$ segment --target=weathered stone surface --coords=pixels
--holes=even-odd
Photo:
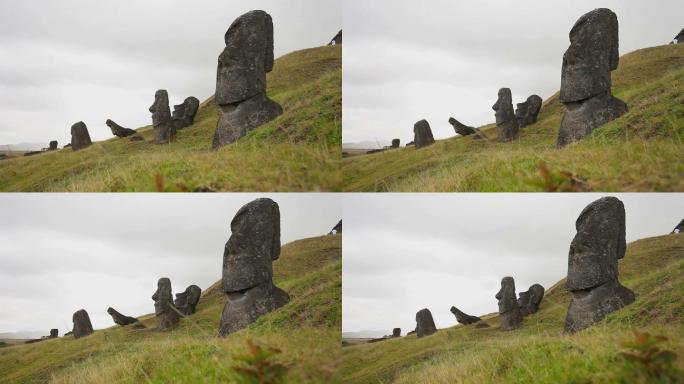
[[[534,124],[537,120],[537,118],[542,106],[542,100],[540,96],[536,95],[530,95],[524,103],[518,103],[515,112],[516,119],[517,119],[519,128],[523,128],[530,125]]]
[[[149,110],[152,114],[153,125],[155,134],[154,143],[157,144],[167,144],[174,140],[176,135],[176,129],[173,123],[169,105],[168,94],[166,90],[157,90],[155,93],[155,100]]]
[[[392,337],[400,337],[401,335],[401,328],[393,328]]]
[[[618,23],[617,16],[610,9],[600,8],[581,16],[570,31],[570,46],[566,51],[563,58],[560,98],[566,109],[559,132],[557,146],[562,147],[587,135],[594,129],[624,114],[627,110],[627,104],[611,95],[611,71],[617,68],[619,60],[618,41]]]
[[[79,338],[87,336],[94,332],[88,313],[83,309],[81,309],[74,313],[72,318],[73,324],[73,329],[72,331],[75,338]]]
[[[435,142],[429,123],[424,119],[419,121],[414,124],[414,142],[416,148],[420,148],[425,147],[431,145]]]
[[[170,279],[166,278],[160,278],[158,281],[158,289],[152,297],[155,303],[155,312],[158,322],[158,330],[163,331],[172,329],[178,324],[180,316],[173,304],[173,300],[172,289]]]
[[[59,333],[58,329],[52,329],[50,330],[50,334],[49,338],[57,338]]]
[[[481,321],[481,318],[464,313],[454,306],[452,306],[450,310],[452,314],[454,314],[458,323],[465,325],[473,324],[477,322]]]
[[[175,105],[172,117],[176,130],[180,130],[193,124],[196,115],[199,108],[200,103],[198,99],[192,96],[186,98],[182,104]]]
[[[211,147],[215,148],[232,143],[245,135],[250,131],[274,119],[284,111],[280,105],[266,96],[266,73],[272,70],[274,61],[273,50],[273,23],[270,15],[263,11],[258,10],[248,12],[234,21],[224,36],[226,47],[219,57],[218,64],[215,99],[219,109],[219,119]]]
[[[682,219],[676,227],[675,227],[671,233],[680,233],[684,232],[684,219]]]
[[[491,107],[495,111],[495,115],[498,135],[498,141],[505,142],[513,140],[517,138],[519,133],[518,123],[513,108],[511,90],[508,88],[501,88],[498,92],[498,98],[496,103]]]
[[[54,141],[50,141],[48,150],[52,151],[53,150],[57,150],[58,148],[58,141],[52,140]]]
[[[539,284],[533,284],[527,291],[521,292],[519,294],[518,302],[522,315],[526,316],[537,312],[544,295],[544,287]]]
[[[201,289],[196,285],[189,285],[184,292],[176,294],[176,298],[174,302],[175,307],[182,313],[187,316],[194,314],[196,310],[197,305],[201,296]]]
[[[459,121],[452,117],[450,117],[448,121],[453,127],[456,133],[462,136],[465,136],[472,135],[476,133],[476,129],[473,127],[467,126],[459,122]]]
[[[588,327],[601,320],[609,313],[617,310],[633,302],[635,298],[633,292],[618,282],[618,260],[624,257],[626,248],[625,227],[625,214],[623,202],[614,197],[604,197],[589,204],[582,212],[576,222],[577,233],[570,246],[566,287],[574,294],[565,321],[565,332],[574,332]]]
[[[92,143],[86,124],[82,122],[78,122],[71,126],[71,146],[74,151],[77,151],[92,145]]]
[[[437,331],[432,315],[428,308],[424,308],[426,309],[422,309],[416,313],[416,332],[418,338],[430,335]]]
[[[501,289],[496,295],[498,302],[499,311],[501,322],[501,329],[506,330],[510,330],[518,328],[522,326],[523,318],[516,297],[515,285],[513,277],[504,277],[501,282]]]
[[[342,233],[342,220],[340,220],[332,229],[327,235],[340,234]]]
[[[110,119],[106,119],[106,124],[110,129],[113,135],[122,138],[134,135],[137,133],[135,130],[129,128],[125,128],[119,125],[115,122]]]
[[[340,30],[333,38],[328,44],[329,46],[333,45],[337,45],[342,44],[342,30]]]
[[[225,246],[223,264],[222,291],[228,295],[228,301],[225,306],[221,317],[219,335],[224,336],[247,326],[261,316],[286,304],[289,300],[288,294],[273,284],[272,262],[278,259],[280,252],[280,214],[278,204],[271,199],[261,198],[248,203],[239,210],[231,222],[232,235]]]
[[[400,139],[393,139],[392,141],[391,148],[399,148],[400,146]]]
[[[684,29],[682,29],[677,36],[674,37],[674,41],[676,41],[678,43],[684,43]]]
[[[138,319],[134,318],[135,317],[126,316],[120,313],[110,306],[107,311],[111,316],[114,322],[119,325],[124,326],[136,323],[138,322]]]

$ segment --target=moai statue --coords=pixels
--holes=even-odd
[[[459,122],[459,121],[452,117],[450,117],[448,121],[453,127],[455,132],[460,135],[462,136],[466,136],[474,134],[477,132],[475,128],[470,126],[467,126]]]
[[[176,105],[174,106],[174,110],[172,116],[173,122],[176,130],[180,130],[193,124],[194,123],[194,119],[198,111],[200,103],[198,99],[192,96],[186,98],[182,104]]]
[[[498,141],[503,142],[511,141],[517,138],[519,133],[518,123],[513,108],[511,90],[508,88],[501,88],[498,92],[498,98],[496,103],[491,107],[495,111],[495,115],[498,135]]]
[[[257,10],[242,15],[232,23],[225,35],[226,49],[219,55],[215,99],[219,109],[219,119],[211,147],[217,148],[234,142],[256,128],[274,119],[283,113],[282,107],[266,96],[266,73],[271,71],[274,63],[273,42],[273,23],[270,15],[263,11]]]
[[[416,323],[417,321],[416,332],[418,338],[430,335],[437,331],[433,318],[429,309],[426,308],[421,310],[416,313]]]
[[[501,282],[501,289],[495,296],[498,301],[499,312],[501,320],[501,329],[506,330],[516,329],[522,326],[523,318],[516,297],[515,285],[513,277],[504,277]]]
[[[395,149],[400,147],[400,139],[393,139],[392,141],[391,148]]]
[[[521,292],[519,294],[518,302],[522,315],[526,316],[537,312],[545,292],[544,287],[539,284],[533,284],[527,291]]]
[[[125,128],[119,125],[115,122],[110,119],[106,119],[106,124],[110,129],[113,135],[122,138],[134,135],[138,132],[134,130],[129,128]]]
[[[570,45],[563,57],[560,98],[565,107],[565,112],[562,119],[556,146],[561,147],[578,140],[591,133],[594,129],[623,115],[627,110],[627,106],[623,101],[612,96],[611,89],[611,71],[617,69],[619,60],[618,41],[618,22],[616,14],[605,8],[598,8],[584,15],[576,22],[570,32]]]
[[[534,124],[537,120],[538,115],[541,109],[542,104],[542,100],[540,96],[536,95],[530,95],[524,103],[518,103],[515,112],[516,119],[517,119],[519,128],[523,128],[530,125]]]
[[[73,324],[73,334],[76,339],[90,335],[94,332],[88,313],[83,309],[81,309],[74,313],[72,318]]]
[[[152,114],[153,125],[155,134],[154,143],[157,144],[167,144],[173,141],[176,135],[176,129],[173,123],[169,105],[168,94],[166,90],[157,90],[155,93],[155,101],[149,109]]]
[[[50,141],[48,150],[50,151],[57,150],[58,148],[58,141],[52,140],[54,141]]]
[[[49,338],[58,338],[58,333],[59,333],[58,329],[51,329],[50,332],[50,334]]]
[[[267,198],[260,198],[245,205],[237,213],[230,224],[232,233],[225,246],[223,262],[222,290],[229,298],[225,306],[220,321],[219,335],[224,336],[246,327],[260,317],[283,306],[289,302],[288,294],[273,284],[272,262],[278,259],[280,254],[280,214],[278,204]]]
[[[414,142],[417,149],[431,145],[435,142],[429,123],[424,119],[419,121],[414,124]]]
[[[160,278],[158,281],[158,289],[152,297],[155,303],[155,314],[158,320],[158,330],[163,331],[173,329],[179,322],[180,316],[173,304],[173,299],[171,283],[169,278]]]
[[[136,323],[138,322],[138,319],[134,318],[135,317],[126,316],[120,313],[110,306],[107,311],[110,315],[115,323],[119,325],[124,326]]]
[[[401,328],[393,328],[392,337],[396,338],[397,337],[401,337]]]
[[[86,124],[82,122],[78,122],[71,126],[71,146],[72,150],[77,151],[92,145],[92,143]]]
[[[566,285],[573,295],[565,321],[565,331],[572,333],[588,327],[601,320],[608,314],[622,308],[636,300],[633,292],[618,282],[618,260],[624,257],[626,249],[625,224],[625,212],[623,203],[615,197],[604,197],[589,204],[581,213],[576,222],[577,233],[571,242],[568,263],[568,273]]]
[[[450,310],[452,314],[454,314],[458,323],[465,325],[473,324],[477,322],[481,321],[481,318],[464,313],[454,306],[452,306]]]
[[[176,298],[174,302],[175,307],[182,313],[187,316],[194,314],[196,310],[197,305],[201,296],[201,289],[196,285],[189,285],[184,292],[176,294]]]

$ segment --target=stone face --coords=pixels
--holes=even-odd
[[[340,30],[333,38],[329,43],[328,45],[330,46],[333,45],[337,45],[342,44],[342,30]]]
[[[544,287],[539,284],[534,284],[526,291],[519,293],[518,304],[523,317],[537,312],[544,295]]]
[[[424,119],[419,121],[414,124],[414,142],[416,148],[420,148],[431,145],[435,142],[429,123]]]
[[[110,119],[106,119],[106,124],[110,129],[113,135],[122,138],[134,135],[137,133],[135,130],[129,128],[125,128],[119,125]]]
[[[342,233],[342,220],[340,220],[332,229],[327,235],[340,234]]]
[[[481,321],[481,318],[464,313],[454,306],[452,306],[450,310],[455,316],[458,323],[465,325],[473,324],[477,322]]]
[[[92,334],[94,331],[88,314],[85,310],[81,309],[74,313],[72,318],[73,324],[73,329],[72,331],[75,338],[80,338]]]
[[[619,60],[618,41],[618,23],[617,16],[610,9],[600,8],[581,16],[570,31],[570,46],[564,54],[562,70],[560,100],[567,108],[561,123],[557,144],[561,147],[586,136],[594,129],[624,114],[627,110],[627,104],[611,95],[611,71],[617,68]]]
[[[513,277],[504,277],[501,282],[501,290],[494,296],[498,299],[499,312],[501,320],[501,329],[508,330],[519,328],[522,324],[523,318],[516,297],[515,285]]]
[[[495,111],[495,115],[498,135],[498,141],[505,142],[510,141],[518,137],[519,129],[517,119],[516,119],[512,104],[512,99],[511,90],[508,88],[501,88],[498,92],[498,98],[496,103],[491,107]]]
[[[226,244],[224,252],[223,265],[222,290],[228,295],[228,301],[225,306],[221,317],[219,333],[222,337],[243,328],[255,321],[259,317],[284,305],[290,300],[288,294],[273,284],[272,262],[278,259],[280,252],[280,214],[278,205],[272,199],[262,198],[248,203],[239,210],[231,222],[232,235]]]
[[[50,141],[48,150],[52,151],[53,150],[57,150],[58,148],[58,141]]]
[[[92,145],[92,142],[86,125],[82,122],[78,122],[71,126],[71,146],[74,151],[77,151]]]
[[[392,337],[400,337],[401,335],[401,328],[394,328],[392,333]]]
[[[273,23],[270,15],[263,11],[249,11],[234,21],[225,34],[226,47],[218,59],[217,79],[215,99],[219,109],[219,118],[212,145],[215,148],[232,143],[245,135],[250,131],[274,119],[283,113],[282,107],[266,96],[266,74],[272,70],[274,61],[273,46]]]
[[[196,115],[199,108],[200,103],[198,99],[191,96],[186,98],[182,104],[175,105],[172,117],[176,130],[180,130],[193,124]]]
[[[197,305],[201,296],[201,289],[196,285],[189,285],[184,292],[176,294],[176,298],[174,302],[175,307],[182,313],[187,316],[194,314],[196,310]]]
[[[177,310],[173,305],[173,300],[172,289],[170,279],[166,278],[160,278],[158,281],[158,289],[152,297],[155,303],[155,312],[158,322],[158,330],[163,331],[172,329],[178,324],[180,315],[175,311]]]
[[[155,100],[149,110],[152,114],[153,125],[155,134],[154,143],[157,144],[167,144],[174,140],[176,135],[176,130],[172,120],[169,104],[168,94],[166,90],[157,90],[155,93]]]
[[[50,330],[50,334],[49,338],[56,338],[58,337],[58,333],[59,333],[58,329],[52,329]]]
[[[542,104],[542,100],[540,96],[536,95],[530,95],[524,103],[518,103],[515,112],[516,119],[517,119],[519,128],[523,128],[530,125],[534,124],[537,120],[538,115],[541,109]]]
[[[124,326],[132,324],[139,322],[138,321],[135,317],[126,316],[120,313],[110,306],[107,311],[111,316],[114,322],[119,325]]]
[[[426,308],[422,309],[416,313],[416,333],[418,338],[430,335],[437,331],[433,318],[430,311]]]
[[[393,139],[392,141],[391,148],[399,148],[400,146],[400,139]]]
[[[452,117],[450,117],[448,121],[453,127],[456,133],[462,136],[466,136],[471,135],[476,133],[476,131],[474,127],[467,126],[459,122],[459,121]]]
[[[624,204],[616,197],[604,197],[589,204],[581,213],[576,222],[577,233],[571,242],[568,263],[568,273],[566,285],[573,295],[565,321],[565,332],[574,332],[588,327],[604,318],[607,314],[617,310],[633,302],[635,298],[633,292],[618,282],[618,260],[624,257],[626,249]]]

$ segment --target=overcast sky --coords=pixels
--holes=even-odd
[[[402,335],[415,328],[415,313],[423,308],[430,308],[438,329],[456,325],[455,316],[449,312],[452,305],[471,315],[481,315],[498,311],[495,296],[499,290],[501,279],[506,276],[514,276],[517,293],[538,282],[547,288],[566,276],[569,245],[576,232],[575,221],[584,207],[605,194],[503,194],[460,194],[344,194],[343,331],[379,330],[389,335],[393,327],[402,327]],[[670,233],[684,216],[684,200],[680,194],[655,194],[613,194],[625,203],[627,241]]]
[[[71,328],[72,313],[81,308],[87,309],[95,329],[114,325],[106,310],[110,305],[125,315],[138,316],[154,312],[153,295],[160,277],[170,277],[174,293],[182,291],[192,283],[204,289],[220,279],[224,246],[230,235],[230,222],[240,207],[259,197],[270,197],[279,204],[281,215],[281,244],[303,238],[324,235],[341,219],[341,210],[334,194],[136,194],[75,194],[4,194],[0,200],[0,245],[0,332],[29,331],[39,330],[46,336],[51,328],[59,328],[61,335]]]
[[[447,121],[451,115],[466,125],[478,126],[494,122],[494,112],[490,107],[496,102],[498,88],[511,87],[514,104],[523,101],[531,94],[538,94],[545,100],[559,90],[563,54],[569,45],[569,32],[576,20],[585,13],[600,7],[608,7],[618,15],[621,54],[641,48],[667,44],[684,26],[684,3],[680,0],[578,1],[500,0],[475,1],[425,0],[420,2],[385,0],[379,1],[345,0],[344,11],[343,142],[386,141],[400,137],[402,144],[413,140],[413,124],[424,117],[430,122],[435,138],[444,138],[456,135]]]
[[[136,128],[151,124],[150,107],[157,89],[168,89],[171,105],[180,103],[191,94],[202,101],[214,93],[217,59],[224,47],[224,34],[235,18],[250,10],[261,9],[271,14],[274,22],[275,57],[295,50],[324,45],[341,29],[342,19],[339,0],[205,0],[199,1],[177,0],[59,0],[1,0],[0,8],[0,145],[24,142],[45,142],[56,138],[62,146],[70,141],[70,126],[81,119],[88,125],[91,138],[101,140],[112,136],[104,122],[108,117],[125,127]]]

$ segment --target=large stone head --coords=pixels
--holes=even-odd
[[[160,278],[158,281],[158,288],[152,298],[155,302],[155,313],[160,314],[166,312],[168,304],[173,302],[172,290],[171,283],[169,278]]]
[[[225,246],[223,262],[223,270],[222,285],[224,292],[228,293],[242,291],[270,281],[272,280],[272,261],[278,259],[280,252],[280,214],[278,204],[269,198],[260,198],[245,205],[238,211],[231,223],[232,234]]]
[[[499,124],[509,121],[515,116],[512,104],[512,99],[511,90],[508,88],[501,88],[498,92],[498,98],[496,103],[491,107],[495,111],[496,123]]]
[[[157,90],[155,93],[155,100],[153,104],[149,109],[152,114],[153,125],[157,126],[163,124],[167,122],[171,119],[171,111],[170,113],[168,94],[166,90]]]
[[[539,113],[541,109],[543,101],[541,97],[537,95],[532,95],[527,98],[526,102],[528,103],[527,115],[536,117]]]
[[[499,292],[495,296],[498,300],[499,312],[504,313],[512,310],[518,307],[518,303],[516,297],[514,278],[510,277],[504,277],[501,282],[501,288]]]
[[[605,8],[598,8],[580,17],[570,31],[570,45],[563,57],[560,99],[564,103],[580,101],[610,90],[611,86],[610,72],[617,68],[619,59],[618,42],[618,22],[616,14]]]
[[[260,10],[255,10],[247,13],[236,19],[229,28],[225,35],[225,41],[226,47],[219,57],[217,75],[216,102],[220,105],[236,103],[247,99],[266,91],[266,73],[272,70],[274,61],[273,44],[273,23],[270,15]]]
[[[625,212],[623,203],[615,197],[604,197],[589,204],[581,213],[576,222],[577,233],[571,242],[568,263],[567,288],[574,291],[592,288],[617,279],[618,275],[618,260],[624,256],[626,248],[625,227]]]

